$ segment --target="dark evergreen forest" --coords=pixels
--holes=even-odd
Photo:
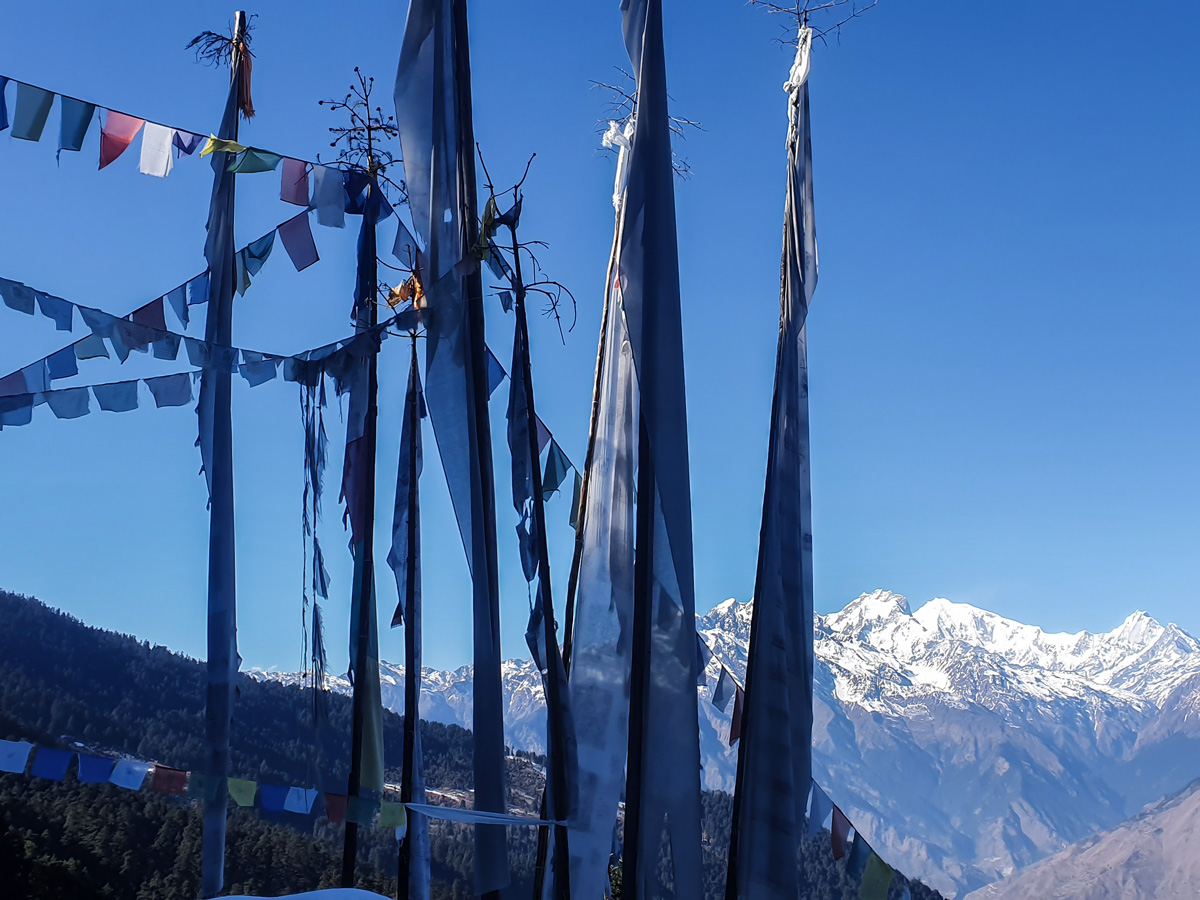
[[[90,627],[31,598],[0,592],[0,738],[144,759],[186,769],[197,768],[203,751],[203,663],[135,639]],[[61,784],[26,775],[0,774],[0,896],[54,900],[193,900],[198,896],[201,831],[199,807],[186,798],[76,782],[73,767]],[[325,695],[320,727],[313,728],[311,690],[240,678],[233,733],[233,776],[344,793],[349,753],[350,705],[347,697]],[[227,843],[228,892],[268,896],[337,885],[340,873],[342,827],[326,820],[319,803],[313,816],[232,808]],[[443,790],[468,790],[471,782],[471,735],[460,727],[421,722],[428,787]],[[434,898],[448,900],[471,897],[472,845],[470,826],[435,823],[432,832]],[[704,793],[705,900],[723,897],[731,802],[727,793]],[[807,900],[852,900],[859,888],[832,858],[826,834],[802,848]],[[396,844],[387,829],[360,829],[360,886],[395,896]],[[533,812],[543,781],[538,757],[522,754],[510,758],[507,772],[511,807]],[[509,830],[514,882],[505,897],[529,898],[537,835],[530,829]],[[385,758],[400,760],[402,717],[385,713]],[[914,900],[941,896],[915,881],[909,883]],[[902,879],[896,878],[890,896],[899,898]],[[388,781],[399,781],[399,771],[388,769]],[[617,869],[613,894],[621,896]]]

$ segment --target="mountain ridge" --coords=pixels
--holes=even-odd
[[[1139,609],[1109,632],[1054,633],[966,604],[936,597],[914,611],[902,594],[881,590],[861,594],[839,611],[815,617],[814,775],[888,859],[948,895],[961,895],[1010,874],[1121,820],[1190,780],[1187,760],[1200,749],[1200,641],[1173,623],[1163,625]],[[540,679],[529,660],[507,660],[504,672],[506,736],[513,748],[542,750],[545,724]],[[730,709],[716,710],[707,685],[698,689],[704,788],[730,790],[736,766],[736,748],[727,747]],[[697,627],[717,658],[743,677],[752,605],[728,599],[697,619]],[[425,670],[422,715],[435,721],[470,725],[470,666],[447,672]],[[382,664],[384,703],[402,704],[403,669]],[[719,672],[716,660],[709,663],[710,684]]]

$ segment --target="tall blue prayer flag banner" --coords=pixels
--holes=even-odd
[[[624,40],[636,77],[638,103],[621,218],[618,254],[619,310],[627,329],[637,380],[639,412],[638,487],[634,627],[635,657],[645,670],[632,686],[641,716],[630,723],[629,791],[641,784],[633,812],[626,801],[625,891],[637,899],[702,896],[700,845],[700,771],[696,683],[695,610],[689,468],[677,240],[661,0],[622,0]],[[673,887],[660,878],[660,849],[668,846]],[[636,835],[635,866],[629,866],[631,834]]]
[[[426,800],[419,722],[422,661],[421,528],[419,481],[423,467],[421,424],[423,405],[416,347],[414,339],[402,425],[392,529],[392,542],[387,561],[395,576],[398,601],[391,623],[393,629],[403,623],[405,630],[405,652],[404,751],[401,800],[406,803],[424,804]],[[414,811],[409,817],[402,853],[406,854],[409,900],[429,900],[431,863],[428,818]]]
[[[409,7],[395,85],[396,116],[414,227],[425,248],[426,400],[472,578],[474,634],[473,663],[473,717],[475,809],[499,813],[505,812],[504,763],[496,517],[482,311],[482,291],[477,262],[467,252],[476,238],[475,155],[471,118],[465,0],[413,0]],[[503,825],[477,824],[475,854],[476,894],[498,891],[509,883],[506,833]]]
[[[230,758],[230,734],[236,675],[239,663],[236,645],[236,584],[230,370],[203,370],[197,407],[201,458],[209,492],[210,516],[208,584],[206,726],[205,769],[218,783],[214,801],[204,803],[201,893],[203,897],[215,897],[223,888],[228,773]],[[214,173],[205,249],[210,282],[205,327],[205,342],[232,347],[231,319],[236,280],[236,251],[234,241],[235,174],[228,171],[231,154],[214,152],[211,161]],[[221,139],[236,141],[238,134],[238,102],[244,72],[240,59],[235,66],[219,131]]]
[[[795,869],[778,865],[781,859],[795,859],[806,833],[805,816],[812,768],[813,597],[809,427],[805,321],[818,276],[813,199],[807,77],[811,44],[811,29],[801,28],[797,56],[788,83],[788,166],[780,305],[781,313],[762,519],[727,880],[729,900],[795,900]],[[814,814],[824,817],[823,794],[815,787]]]

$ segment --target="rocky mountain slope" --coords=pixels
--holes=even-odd
[[[913,613],[901,595],[879,590],[856,598],[841,611],[816,618],[815,776],[889,861],[949,895],[961,895],[1006,876],[1122,820],[1141,807],[1183,787],[1198,774],[1195,759],[1200,758],[1200,642],[1173,624],[1165,626],[1139,611],[1109,633],[1054,634],[966,605],[935,598]],[[542,750],[545,725],[539,677],[528,659],[504,663],[507,740],[515,748]],[[751,605],[728,600],[698,619],[698,628],[718,657],[742,676],[749,635]],[[731,789],[737,753],[727,746],[730,713],[715,709],[705,686],[699,689],[704,787]],[[470,668],[450,672],[426,671],[421,711],[427,719],[470,726]],[[384,664],[384,704],[401,709],[403,670]]]
[[[972,893],[968,900],[1149,900],[1198,896],[1200,892],[1200,853],[1196,853],[1196,835],[1200,833],[1200,779],[1174,796],[1146,807],[1140,814],[1110,830],[1077,843],[1007,879]]]

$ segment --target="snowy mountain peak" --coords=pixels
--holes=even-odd
[[[1110,633],[1111,637],[1129,644],[1141,647],[1149,646],[1159,639],[1166,630],[1162,625],[1142,610],[1138,610],[1133,613],[1116,629]]]
[[[900,617],[907,617],[911,615],[907,599],[903,596],[886,590],[876,590],[869,593],[864,593],[844,607],[840,612],[832,613],[824,618],[824,622],[831,632],[847,636],[860,636],[883,623],[893,622]]]

